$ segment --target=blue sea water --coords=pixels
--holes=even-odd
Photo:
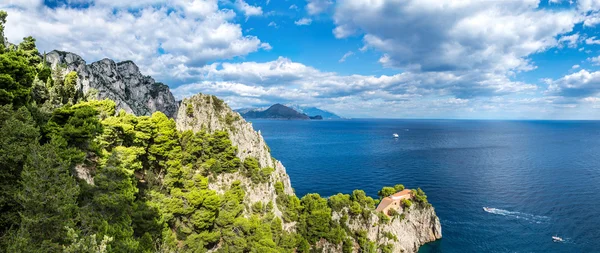
[[[355,120],[315,121],[252,120],[255,129],[261,130],[274,156],[285,165],[297,194],[318,193],[325,197],[339,192],[348,193],[355,189],[363,189],[374,198],[381,187],[401,183],[410,188],[422,187],[435,208],[442,225],[443,239],[422,247],[420,252],[600,252],[600,121],[485,121],[463,120]],[[551,238],[555,234],[565,239],[564,243],[554,243]],[[483,207],[495,208],[489,212],[484,211]],[[392,138],[393,133],[399,133],[399,139]]]

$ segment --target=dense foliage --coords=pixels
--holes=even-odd
[[[364,252],[373,252],[378,248],[383,252],[392,252],[391,245],[378,245],[368,240],[364,231],[353,232],[345,225],[349,218],[371,220],[376,201],[358,189],[349,195],[339,194],[326,199],[316,194],[309,194],[301,198],[285,194],[283,182],[273,182],[273,168],[261,166],[256,158],[239,159],[226,131],[206,132],[178,131],[173,120],[158,112],[148,116],[137,116],[115,110],[115,103],[109,100],[97,101],[78,93],[78,74],[58,66],[53,72],[35,46],[35,39],[28,37],[17,47],[7,47],[0,35],[0,253],[1,252],[205,252],[211,249],[221,252],[310,252],[322,240],[341,246],[344,252],[350,252],[357,246]],[[255,185],[269,185],[277,191],[276,203],[249,202],[245,190]],[[249,179],[249,186],[235,180],[223,190],[209,188],[211,180],[225,173],[237,173]],[[382,189],[380,196],[388,195],[405,187],[399,185]],[[223,110],[225,106],[222,100],[212,96],[214,110]],[[420,189],[414,192],[417,203],[427,203],[425,195]],[[7,13],[0,11],[0,34],[4,28]],[[295,233],[283,228],[286,223],[296,223]],[[281,213],[281,219],[275,215],[276,207]],[[339,213],[342,218],[334,219],[333,213]],[[238,120],[228,115],[227,122]]]

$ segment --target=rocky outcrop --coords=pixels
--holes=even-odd
[[[176,121],[177,129],[181,131],[191,130],[195,132],[200,131],[213,132],[219,130],[227,131],[233,146],[238,146],[237,156],[243,160],[249,157],[253,157],[258,160],[262,168],[269,167],[274,168],[274,172],[271,175],[271,180],[265,183],[253,183],[247,176],[243,175],[239,172],[233,173],[226,173],[220,174],[210,181],[209,187],[217,192],[222,193],[236,180],[240,181],[246,190],[246,200],[251,204],[258,202],[265,204],[272,203],[274,207],[274,214],[281,217],[281,213],[276,204],[276,192],[274,186],[275,182],[283,182],[285,194],[294,195],[289,178],[284,166],[270,155],[270,151],[263,138],[260,132],[254,130],[251,123],[245,121],[238,113],[233,111],[221,100],[214,96],[201,94],[198,94],[194,96],[183,100],[176,115]]]
[[[387,222],[382,222],[377,215],[372,214],[368,221],[362,218],[350,218],[346,223],[349,229],[354,232],[363,230],[367,232],[367,238],[379,245],[389,244],[393,246],[394,252],[418,252],[419,247],[425,243],[432,242],[441,238],[442,234],[441,223],[435,212],[434,208],[430,205],[414,205],[402,211],[403,219],[401,216],[393,217],[391,221]],[[338,212],[333,212],[333,220],[339,220],[343,215]],[[386,233],[393,235],[397,238],[390,238],[386,237]]]
[[[132,61],[125,61],[117,63],[109,59],[104,59],[88,65],[81,57],[73,53],[57,51],[52,51],[46,55],[46,59],[54,70],[65,74],[71,71],[76,71],[78,75],[77,89],[83,94],[96,94],[98,99],[110,99],[116,102],[117,109],[123,109],[127,112],[137,115],[149,115],[156,111],[161,111],[170,117],[174,117],[179,105],[170,91],[168,86],[157,82],[151,77],[142,75],[137,66]]]

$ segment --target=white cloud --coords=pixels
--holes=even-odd
[[[250,5],[243,0],[236,0],[235,5],[238,10],[242,11],[247,18],[251,16],[259,16],[263,14],[262,8],[259,6],[254,6]]]
[[[342,75],[332,72],[324,72],[309,66],[292,61],[287,58],[281,57],[274,61],[260,63],[256,62],[229,63],[213,64],[202,69],[201,80],[214,80],[185,85],[173,90],[178,97],[184,97],[199,91],[212,92],[216,94],[225,96],[238,95],[244,97],[256,97],[273,102],[294,100],[298,95],[305,100],[326,102],[345,97],[360,98],[362,102],[380,99],[389,100],[403,100],[425,96],[434,97],[454,96],[460,99],[467,99],[479,96],[496,96],[520,92],[530,92],[536,90],[536,86],[519,82],[513,82],[501,76],[488,75],[483,78],[476,75],[457,75],[450,73],[414,73],[406,72],[394,75]],[[226,85],[236,84],[239,89],[221,89],[224,82]],[[284,90],[294,91],[290,93],[284,92]]]
[[[312,23],[312,19],[308,18],[303,18],[301,19],[294,22],[294,23],[299,26],[308,25],[310,25]]]
[[[587,38],[585,41],[586,44],[591,45],[600,45],[600,40],[597,40],[595,36],[593,37]]]
[[[350,51],[346,53],[345,53],[339,61],[341,64],[341,62],[345,62],[347,58],[355,54],[353,53],[355,52]]]
[[[293,4],[288,8],[291,10],[295,10],[299,8],[294,4]]]
[[[526,57],[534,53],[540,52],[559,45],[556,37],[572,31],[574,24],[580,21],[580,17],[574,11],[548,11],[538,9],[538,0],[516,1],[500,1],[492,2],[480,0],[459,1],[417,0],[400,1],[386,0],[375,1],[362,0],[337,1],[334,19],[336,26],[334,33],[339,39],[355,34],[362,34],[366,45],[388,54],[390,59],[397,67],[415,69],[423,71],[474,70],[507,71],[519,71],[532,69],[531,63]]]
[[[273,21],[272,21],[267,25],[270,27],[278,28],[278,25]]]
[[[591,57],[587,59],[587,60],[591,62],[593,66],[594,65],[596,66],[600,65],[600,56],[595,56],[597,57]]]
[[[592,72],[583,69],[578,72],[563,76],[563,77],[556,80],[544,80],[548,84],[548,88],[545,94],[552,95],[556,95],[568,98],[582,98],[597,95],[600,93],[600,71]]]
[[[580,68],[580,65],[576,65],[578,64],[574,65],[570,68],[572,69],[576,69]]]
[[[455,89],[436,83],[435,90],[457,98],[471,98],[509,94],[516,92],[534,92],[537,86],[512,80],[518,73],[538,68],[530,57],[535,54],[562,47],[576,48],[582,39],[580,33],[572,33],[576,24],[584,22],[580,11],[573,9],[559,9],[551,10],[540,8],[538,0],[510,1],[467,0],[463,1],[437,0],[408,0],[404,1],[386,0],[348,0],[336,2],[334,16],[335,27],[332,33],[338,38],[346,38],[352,36],[361,36],[364,44],[360,51],[372,49],[380,53],[379,63],[385,67],[396,68],[408,73],[417,81],[427,80],[433,76],[449,78],[448,82],[459,86]],[[580,8],[594,8],[584,4]]]
[[[577,3],[578,10],[582,12],[596,11],[600,9],[600,0],[578,0]]]
[[[307,0],[307,2],[306,9],[309,15],[315,15],[326,11],[333,3],[331,0]]]
[[[570,48],[576,48],[578,44],[580,37],[581,36],[577,33],[570,35],[565,35],[560,37],[558,41],[559,45],[559,47],[562,47],[564,43],[565,44]]]
[[[190,75],[180,72],[184,70],[190,71],[209,62],[243,56],[261,49],[269,49],[270,45],[253,36],[244,35],[241,26],[232,21],[236,14],[232,11],[219,9],[217,0],[194,1],[178,0],[163,4],[153,1],[132,2],[126,1],[97,0],[95,4],[86,9],[78,8],[58,7],[53,9],[42,6],[39,1],[18,7],[6,2],[0,3],[0,7],[9,13],[5,34],[11,42],[19,42],[23,37],[31,35],[37,39],[37,44],[41,51],[50,51],[55,49],[73,52],[80,55],[89,62],[107,58],[117,60],[132,60],[138,64],[144,73],[159,78],[172,78],[176,76],[182,77]]]

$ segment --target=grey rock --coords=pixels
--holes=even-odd
[[[149,115],[159,110],[169,117],[174,117],[178,108],[178,104],[167,86],[161,83],[157,82],[151,77],[142,75],[137,66],[132,61],[125,61],[117,63],[109,59],[104,59],[88,65],[81,57],[73,53],[58,51],[55,50],[47,54],[46,58],[53,70],[60,68],[64,75],[71,71],[76,71],[79,77],[76,89],[86,95],[93,90],[97,91],[97,99],[110,99],[115,101],[118,110],[122,109],[129,113],[137,115]]]

